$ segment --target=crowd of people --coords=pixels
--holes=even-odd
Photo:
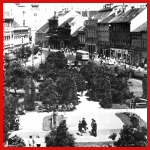
[[[86,133],[88,129],[86,120],[85,119],[84,117],[81,122],[80,120],[78,126],[79,135],[81,135],[82,137],[83,133]],[[96,120],[92,119],[91,124],[91,131],[89,131],[90,134],[95,137],[97,136],[97,125]]]

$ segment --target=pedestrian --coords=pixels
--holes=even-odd
[[[78,128],[79,133],[82,137],[82,125],[81,121],[79,121]]]
[[[36,145],[37,147],[41,147],[41,140],[39,136],[37,134],[36,139]]]
[[[95,120],[94,119],[93,128],[93,136],[95,136],[96,138],[97,134],[97,124]]]
[[[85,120],[85,118],[83,118],[82,121],[82,129],[83,127],[85,134],[87,129],[87,124]]]
[[[91,126],[91,135],[95,134],[94,133],[93,127],[94,123],[94,119],[92,119]]]
[[[31,135],[30,134],[28,141],[29,147],[34,147],[34,143],[35,143]]]

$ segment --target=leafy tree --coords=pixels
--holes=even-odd
[[[77,88],[77,92],[83,92],[85,89],[85,84],[86,86],[84,78],[82,75],[82,73],[81,75],[78,71],[74,71],[73,74],[74,74],[74,78]]]
[[[114,143],[115,146],[118,147],[123,147],[127,146],[132,147],[143,147],[147,146],[147,128],[145,127],[141,127],[139,123],[139,120],[134,116],[132,116],[130,120],[131,121],[131,125],[124,125],[120,132],[120,138],[116,141]]]
[[[30,77],[31,78],[26,78],[25,82],[25,86],[24,87],[25,93],[24,97],[26,110],[34,110],[34,103],[36,95],[35,90],[35,85],[32,78]]]
[[[45,139],[46,147],[74,147],[75,145],[75,139],[72,134],[71,135],[68,131],[68,129],[66,125],[66,120],[63,120],[57,128],[56,130],[54,129],[48,134],[46,135]]]
[[[23,88],[25,84],[25,80],[27,76],[27,72],[24,66],[23,66],[18,62],[14,62],[12,63],[11,63],[9,68],[6,71],[5,69],[4,76],[4,86],[9,89],[14,89],[15,93],[16,96],[17,92],[16,90],[21,89]]]
[[[144,77],[142,81],[143,94],[142,97],[146,99],[147,99],[147,75],[144,75]]]
[[[26,47],[23,45],[22,47],[17,50],[19,51],[16,51],[16,57],[22,60],[23,61],[25,59],[27,59],[31,56],[32,52],[30,48],[31,47]]]
[[[57,104],[58,102],[58,95],[57,91],[56,87],[57,88],[55,83],[54,82],[51,78],[46,79],[41,85],[40,83],[39,89],[40,95],[39,93],[39,98],[43,103],[53,105],[53,104]]]
[[[34,47],[33,48],[33,55],[36,55],[40,50],[41,49],[37,46],[36,46]]]
[[[17,100],[15,96],[14,98],[13,96],[9,94],[9,93],[5,88],[4,93],[4,142],[7,142],[9,134],[8,135],[8,131],[12,130],[11,129],[12,124],[13,125],[15,118],[15,113],[17,104]]]
[[[8,147],[25,147],[26,145],[23,139],[16,135],[10,138],[8,143]]]
[[[57,52],[55,53],[51,53],[48,55],[44,64],[39,66],[39,71],[42,75],[44,78],[45,79],[50,77],[51,78],[55,80],[57,79],[57,78],[60,74],[61,70],[68,68],[67,67],[67,58],[65,58],[64,54],[61,52]]]
[[[106,77],[105,84],[104,85],[105,93],[104,91],[104,96],[101,100],[100,103],[101,107],[106,108],[111,108],[112,106],[112,101],[111,88],[110,81],[109,77]]]
[[[66,104],[71,103],[76,104],[77,102],[77,85],[75,80],[74,73],[70,70],[64,70],[62,71],[61,71],[59,76],[56,81],[57,89],[57,91],[59,95],[59,103],[62,104]]]
[[[74,77],[73,77],[72,81],[73,79],[73,83],[72,87],[69,92],[69,99],[70,103],[77,104],[78,102],[77,91],[77,87]]]

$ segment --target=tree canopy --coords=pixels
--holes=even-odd
[[[73,135],[68,132],[68,129],[66,125],[66,120],[63,120],[57,128],[56,130],[54,129],[48,134],[46,135],[45,139],[46,147],[74,147],[75,145],[75,139]]]

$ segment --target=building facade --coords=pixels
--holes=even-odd
[[[91,56],[94,52],[97,52],[97,25],[98,21],[97,19],[95,20],[87,20],[84,22],[85,30],[85,41],[86,45],[85,46],[85,50],[89,52]]]
[[[132,57],[133,59],[133,51],[130,44],[130,32],[134,30],[137,26],[141,25],[147,19],[145,15],[146,11],[146,8],[132,8],[127,11],[123,9],[123,10],[110,21],[110,44],[111,56],[116,57],[114,58],[120,59],[121,62],[131,63],[133,62]],[[143,18],[145,18],[140,21],[138,21],[141,17]]]
[[[85,50],[85,29],[84,31],[85,27],[84,25],[83,27],[81,27],[78,31],[78,49]]]
[[[98,23],[98,31],[97,29],[98,33],[98,47],[100,56],[103,57],[103,56],[110,57],[110,30],[111,24],[110,26],[109,21],[113,19],[115,17],[115,13],[113,13],[113,14],[109,16],[103,20]]]
[[[13,51],[14,49],[19,48],[23,45],[28,45],[29,43],[29,34],[30,36],[29,28],[26,26],[19,26],[19,24],[15,21],[13,16],[12,16],[11,12],[5,12],[4,15],[3,23],[4,27],[4,53],[9,53],[9,51]]]
[[[133,52],[132,56],[133,64],[138,66],[139,65],[142,63],[144,64],[147,63],[147,22],[146,22],[140,26],[134,30],[134,31],[130,33],[131,44],[131,48]]]

